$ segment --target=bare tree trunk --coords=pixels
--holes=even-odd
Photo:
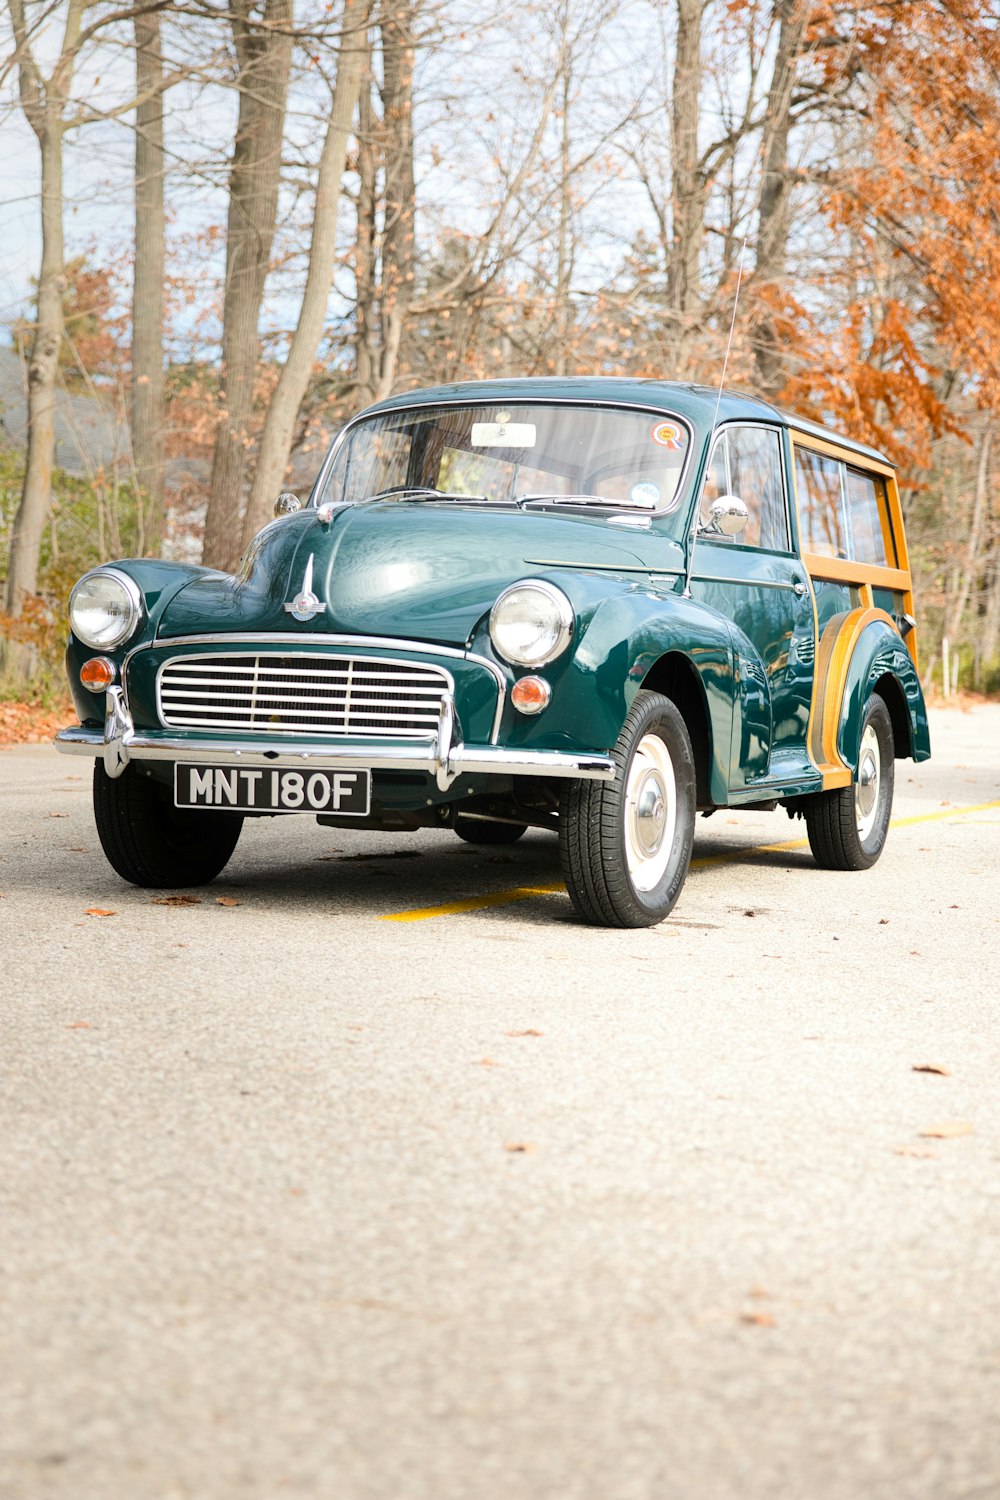
[[[956,567],[942,626],[943,636],[950,639],[958,649],[963,637],[962,626],[971,593],[982,566],[980,552],[987,509],[993,430],[987,426],[981,434],[972,511],[965,557],[961,565]]]
[[[676,54],[673,79],[671,121],[671,235],[667,272],[669,303],[677,325],[678,375],[685,374],[686,348],[701,301],[700,273],[707,188],[700,166],[698,135],[702,73],[702,26],[706,0],[676,0],[677,18]]]
[[[380,369],[375,399],[381,399],[390,394],[396,372],[402,332],[413,296],[415,195],[412,86],[414,61],[413,30],[415,14],[414,0],[384,0],[381,28],[383,59],[383,118],[386,143],[385,220],[382,255],[381,322]]]
[[[230,0],[230,17],[239,66],[239,114],[230,175],[222,351],[222,415],[217,429],[202,561],[231,571],[238,560],[243,491],[249,455],[254,383],[259,355],[258,325],[276,224],[285,111],[291,59],[292,0],[265,0],[260,21],[251,16],[252,0]]]
[[[359,181],[354,262],[355,267],[356,311],[355,355],[358,402],[364,406],[374,399],[377,367],[376,324],[376,272],[377,258],[376,225],[378,164],[375,115],[372,106],[372,79],[370,69],[360,88],[358,128],[358,173]]]
[[[780,18],[778,42],[767,108],[767,121],[762,149],[763,163],[759,202],[755,286],[763,295],[764,303],[756,330],[755,355],[759,381],[764,394],[776,395],[784,383],[782,355],[773,307],[785,277],[788,238],[790,230],[790,185],[788,145],[792,122],[791,104],[798,63],[803,50],[809,5],[807,0],[778,0],[776,11]]]
[[[135,17],[136,81],[135,192],[135,252],[132,323],[132,399],[131,422],[133,455],[143,517],[144,551],[158,556],[162,543],[164,516],[165,406],[163,355],[165,254],[164,247],[164,181],[163,74],[159,13]]]
[[[572,54],[566,49],[562,83],[560,158],[560,190],[556,280],[556,347],[554,357],[554,373],[562,377],[568,372],[568,340],[571,317],[570,288],[572,269],[572,217],[570,143],[570,118]]]
[[[39,143],[41,160],[41,228],[42,248],[37,301],[37,317],[28,368],[28,421],[26,467],[21,501],[14,521],[5,596],[6,613],[17,618],[23,611],[25,599],[36,591],[41,541],[49,513],[55,444],[54,409],[59,356],[64,332],[64,244],[62,214],[62,140],[65,127],[64,110],[71,82],[84,6],[83,0],[69,0],[60,54],[48,79],[42,75],[32,53],[22,0],[8,0],[18,58],[19,99],[25,115]],[[4,653],[5,664],[17,674],[28,671],[27,652],[10,647]]]
[[[340,54],[328,126],[320,162],[307,279],[297,326],[266,419],[242,535],[244,547],[266,519],[281,485],[288,462],[297,414],[305,394],[322,333],[333,278],[337,217],[349,135],[359,95],[367,50],[365,40],[369,0],[345,0]]]

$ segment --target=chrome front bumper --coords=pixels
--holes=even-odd
[[[119,687],[111,687],[106,694],[104,731],[79,725],[62,730],[55,738],[56,749],[67,754],[102,755],[106,772],[112,778],[119,776],[131,760],[176,761],[248,766],[287,766],[307,761],[318,768],[418,771],[433,775],[440,790],[446,790],[462,773],[476,773],[604,780],[613,780],[616,768],[611,755],[542,750],[510,750],[495,746],[467,746],[462,742],[451,694],[445,694],[436,740],[403,745],[353,740],[306,745],[292,741],[195,741],[136,731]]]

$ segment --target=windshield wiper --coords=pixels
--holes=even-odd
[[[541,504],[575,506],[598,505],[605,507],[617,505],[621,503],[612,499],[589,494],[569,495],[538,493],[531,493],[516,497],[515,502],[522,507],[534,503]]]
[[[489,503],[486,495],[445,492],[430,486],[416,486],[402,485],[388,488],[368,498],[373,501],[394,497],[404,499],[419,499],[440,500],[456,502],[466,502]]]

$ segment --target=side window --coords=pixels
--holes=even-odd
[[[885,510],[885,484],[883,479],[849,468],[846,471],[846,491],[852,544],[851,551],[852,560],[884,567],[887,562],[886,549],[881,517]]]
[[[883,518],[887,513],[886,487],[883,478],[847,466],[839,460],[796,446],[795,467],[803,552],[885,567],[888,560]]]
[[[819,555],[847,558],[847,551],[843,523],[841,496],[841,466],[839,461],[797,446],[795,452],[795,468],[803,551]]]
[[[787,550],[789,545],[783,485],[779,435],[776,431],[759,426],[731,429],[729,436],[730,481],[733,493],[742,499],[750,511],[750,521],[741,539],[745,544],[756,545],[771,550]]]
[[[702,523],[707,524],[711,500],[723,494],[732,494],[742,499],[750,512],[746,529],[736,539],[737,543],[775,550],[787,550],[789,545],[779,434],[770,428],[747,427],[725,427],[718,437],[706,477],[702,505]]]

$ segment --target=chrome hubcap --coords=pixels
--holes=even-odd
[[[672,762],[666,744],[658,735],[647,735],[640,741],[629,769],[625,798],[625,849],[629,873],[634,887],[640,891],[649,891],[659,883],[666,871],[673,843],[677,814],[676,784]]]
[[[870,834],[875,824],[878,807],[881,776],[880,750],[877,735],[872,725],[868,725],[862,738],[855,791],[856,826],[862,840]]]

